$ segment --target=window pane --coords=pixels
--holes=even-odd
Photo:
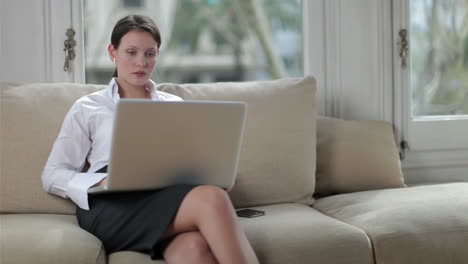
[[[449,115],[468,115],[468,0],[410,0],[411,14],[411,34],[410,38],[411,54],[411,85],[412,101],[411,108],[413,117]]]
[[[123,0],[123,6],[126,8],[141,8],[143,5],[143,0]]]
[[[161,0],[141,1],[141,7],[129,6],[128,1],[116,0],[84,0],[85,63],[86,83],[108,83],[114,71],[114,64],[110,61],[107,51],[112,29],[118,19],[129,14],[142,14],[150,16],[160,28],[162,36],[161,52],[152,79],[158,82],[174,82],[179,83],[192,82],[237,81],[273,79],[284,77],[296,77],[303,76],[302,36],[301,0]]]

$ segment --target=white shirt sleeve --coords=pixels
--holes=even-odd
[[[69,198],[78,205],[81,209],[89,210],[87,189],[102,180],[108,174],[102,173],[81,173],[91,146],[90,133],[86,115],[79,103],[75,103],[67,114],[64,121],[60,132],[54,144],[50,155],[41,176],[44,190],[50,193]]]

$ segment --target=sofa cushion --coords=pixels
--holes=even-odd
[[[236,207],[240,207],[287,202],[294,202],[313,203],[311,197],[315,187],[315,155],[316,151],[315,116],[315,80],[309,76],[305,78],[293,78],[270,81],[231,83],[187,84],[180,85],[170,84],[162,84],[158,86],[159,90],[175,94],[187,100],[210,100],[243,101],[248,103],[247,118],[240,158],[236,183],[230,195]]]
[[[400,162],[398,150],[396,146],[393,131],[391,124],[381,121],[352,121],[323,117],[318,117],[317,122],[317,160],[316,193],[322,195],[353,192],[377,189],[405,187]]]
[[[0,216],[0,263],[17,264],[31,263],[40,264],[63,264],[106,263],[106,258],[104,250],[100,241],[89,233],[81,229],[78,225],[75,216],[65,215],[41,214],[5,214]]]
[[[265,211],[265,216],[253,218],[240,218],[241,222],[252,245],[261,263],[277,264],[292,263],[300,264],[305,263],[358,263],[362,264],[373,263],[372,247],[366,234],[361,230],[324,215],[311,207],[296,203],[261,206],[252,208]]]
[[[138,253],[140,252],[126,251],[120,251],[122,252],[117,252],[109,255],[108,258],[108,264],[127,264],[131,263],[140,264],[166,264],[167,262],[163,260],[152,260],[148,254]]]
[[[259,259],[260,263],[277,264],[329,263],[352,264],[357,263],[364,264],[373,263],[372,248],[369,240],[364,231],[326,216],[308,206],[295,203],[255,207],[251,208],[265,211],[266,215],[255,218],[239,218],[246,232],[247,236]],[[146,264],[167,263],[163,261],[152,261],[149,256],[139,253],[126,251],[114,253],[109,256],[109,264],[139,263]]]
[[[317,200],[313,207],[327,215],[364,230],[369,236],[372,242],[377,263],[399,264],[422,263],[428,264],[445,263],[465,263],[468,259],[467,243],[468,239],[468,183],[447,184],[433,185],[363,192],[337,195]]]
[[[58,213],[75,213],[75,206],[69,201],[47,193],[42,189],[41,174],[55,140],[61,127],[64,117],[75,100],[84,95],[104,88],[106,86],[98,85],[66,84],[61,83],[35,84],[0,83],[0,147],[1,151],[0,158],[0,212],[35,212]]]

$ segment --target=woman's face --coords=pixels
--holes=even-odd
[[[109,45],[109,53],[111,57],[115,62],[117,67],[118,79],[120,81],[135,86],[144,86],[150,78],[155,67],[156,62],[156,58],[159,52],[158,45],[150,33],[145,31],[134,30],[127,33],[122,37],[118,48],[116,50],[112,44]]]

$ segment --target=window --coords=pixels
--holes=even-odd
[[[414,0],[410,3],[411,53],[411,111],[413,117],[451,116],[468,115],[468,1],[462,0],[447,0],[443,1],[431,0]]]
[[[143,0],[122,0],[124,8],[139,8],[143,7]]]
[[[432,151],[468,151],[468,74],[468,18],[467,14],[468,6],[468,1],[464,0],[396,0],[394,4],[394,37],[397,44],[395,69],[396,83],[396,116],[402,131],[404,140],[408,142],[410,149],[417,152]],[[402,30],[407,30],[406,38],[409,44],[409,56],[404,56],[404,43]],[[405,60],[408,67],[402,67]]]
[[[137,1],[143,5],[140,13],[152,17],[162,32],[162,44],[157,66],[152,78],[157,82],[174,82],[178,83],[191,82],[237,81],[274,79],[284,77],[303,77],[302,18],[301,0],[250,0],[246,1],[232,0],[188,0],[184,1],[162,0]],[[135,8],[127,8],[127,3],[136,1],[124,1],[125,5],[120,5],[121,1],[108,0],[108,5],[104,6],[98,1],[84,0],[85,69],[86,83],[108,83],[114,70],[114,66],[107,56],[107,46],[110,41],[110,34],[113,26],[118,19],[128,14],[134,13]]]

